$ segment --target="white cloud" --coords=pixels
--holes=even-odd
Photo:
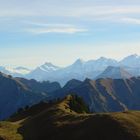
[[[53,25],[55,26],[50,29],[52,25],[41,23],[34,23],[30,22],[30,18],[39,19],[47,19],[51,20],[56,19],[53,21],[58,22],[66,21],[65,22],[65,23],[69,23],[66,19],[70,20],[70,23],[74,24],[79,20],[90,21],[94,21],[103,22],[101,21],[120,23],[139,24],[139,23],[138,19],[133,19],[133,17],[138,17],[140,14],[140,1],[138,0],[119,0],[115,1],[107,0],[58,0],[30,0],[30,2],[27,0],[22,1],[18,0],[5,0],[4,2],[0,0],[0,19],[9,17],[13,19],[17,19],[24,18],[28,22],[24,24],[29,24],[32,26],[41,26],[48,27],[49,25],[49,30],[48,28],[44,29],[28,29],[28,31],[36,33],[48,33],[53,32],[58,33],[69,33],[84,32],[87,30],[85,29],[71,27],[67,24]],[[128,17],[130,18],[125,18]],[[23,24],[25,23],[20,23]]]
[[[109,0],[83,0],[36,0],[30,0],[30,2],[27,0],[22,1],[18,0],[6,0],[3,2],[0,1],[0,16],[53,16],[72,17],[84,17],[82,18],[91,17],[101,16],[120,15],[121,17],[121,14],[140,14],[140,2],[137,0],[129,1],[131,0],[123,0],[123,2],[120,0],[117,1],[117,2]]]
[[[125,23],[130,24],[136,24],[140,25],[140,18],[124,18],[121,20]]]
[[[35,34],[41,34],[54,33],[67,34],[71,34],[83,32],[87,32],[89,30],[80,28],[72,27],[52,27],[50,28],[31,28],[24,30],[24,31]]]

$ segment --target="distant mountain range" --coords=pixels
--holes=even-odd
[[[62,68],[54,65],[50,63],[46,63],[43,65],[30,72],[30,73],[25,76],[28,79],[35,79],[41,81],[48,80],[52,82],[55,81],[59,82],[61,85],[65,85],[68,81],[72,79],[85,80],[86,78],[95,79],[98,77],[102,78],[104,78],[100,76],[104,76],[102,74],[108,67],[112,66],[116,72],[119,66],[122,72],[123,69],[123,73],[121,74],[125,75],[126,78],[132,76],[139,76],[140,74],[140,56],[139,56],[135,54],[125,57],[123,60],[119,61],[119,62],[113,59],[109,59],[104,57],[102,57],[96,60],[90,60],[86,62],[80,59],[76,60],[74,63],[69,66]],[[116,73],[112,73],[112,78],[120,78],[124,77]],[[115,70],[115,66],[116,68],[116,70]],[[124,72],[125,70],[125,74]]]
[[[113,59],[109,59],[104,57],[102,57],[96,60],[92,60],[86,61],[86,62],[80,59],[77,60],[72,64],[66,67],[61,68],[63,67],[56,66],[51,63],[46,63],[38,67],[33,70],[28,69],[23,67],[14,68],[0,67],[0,71],[6,74],[11,75],[15,77],[23,77],[27,79],[35,79],[38,81],[49,81],[53,82],[55,81],[59,82],[62,86],[66,84],[69,80],[73,79],[82,80],[82,81],[86,79],[87,78],[93,79],[109,77],[107,78],[118,78],[116,79],[123,78],[128,78],[134,76],[140,76],[140,56],[139,56],[135,54],[126,57],[122,60],[121,61],[117,61]],[[118,69],[119,67],[120,69],[120,73],[117,73]],[[113,69],[111,69],[109,68],[113,67]],[[107,73],[107,72],[110,74],[109,76]]]
[[[0,74],[0,120],[8,117],[19,109],[28,106],[30,106],[39,102],[43,100],[44,101],[57,100],[65,97],[70,94],[75,94],[83,98],[86,103],[89,107],[91,112],[112,112],[130,110],[140,110],[140,78],[138,77],[128,77],[131,76],[122,69],[118,68],[117,71],[118,76],[122,76],[124,78],[116,79],[106,78],[106,77],[95,80],[87,79],[83,81],[73,79],[69,81],[64,85],[66,86],[61,87],[59,83],[55,82],[43,81],[45,82],[39,82],[33,79],[29,80],[24,78],[14,78],[8,75],[1,73]],[[103,74],[108,74],[108,69],[111,70],[110,69],[114,72],[114,67],[110,67],[110,68],[107,68]],[[116,73],[116,68],[115,70],[115,75]]]

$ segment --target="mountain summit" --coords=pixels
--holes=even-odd
[[[47,62],[45,64],[39,67],[39,69],[40,69],[47,72],[51,72],[59,69],[59,67],[52,64],[53,63]]]
[[[124,66],[135,67],[139,67],[140,63],[140,56],[136,54],[134,54],[126,57],[121,61],[119,63]]]
[[[96,79],[102,78],[106,78],[121,79],[128,79],[132,77],[132,75],[124,69],[121,67],[116,67],[110,66],[106,68],[105,71],[98,76],[97,75]]]
[[[53,75],[52,73],[60,69],[60,67],[56,66],[51,63],[46,62],[46,63],[38,67],[31,72],[25,76],[26,78],[31,79],[35,79],[41,81],[45,81],[46,80],[47,81],[51,79],[47,78],[47,76],[51,74],[52,74],[54,77],[54,73]]]

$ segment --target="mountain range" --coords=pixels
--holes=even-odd
[[[20,108],[27,107],[25,106],[30,106],[39,102],[48,97],[50,93],[61,88],[59,84],[60,83],[53,82],[55,83],[45,82],[38,82],[34,80],[28,80],[21,78],[13,78],[12,76],[1,73],[0,74],[0,120],[8,118],[8,117],[14,113]]]
[[[105,78],[99,78],[95,80],[89,79],[88,78],[83,81],[73,79],[68,81],[62,88],[58,82],[40,81],[40,82],[33,79],[29,80],[30,79],[21,78],[17,77],[15,78],[10,75],[0,73],[0,120],[5,120],[0,122],[0,140],[41,140],[39,139],[57,140],[61,139],[62,140],[68,139],[79,140],[89,139],[101,140],[105,139],[112,140],[121,140],[125,139],[130,140],[140,140],[140,112],[137,110],[140,110],[140,77],[133,77],[122,68],[118,67],[109,66],[102,74]],[[110,75],[112,78],[112,73],[119,74],[116,79],[108,78]],[[68,69],[72,69],[69,66]]]
[[[0,118],[1,120],[6,118],[16,111],[21,107],[30,106],[39,102],[42,100],[46,100],[47,101],[66,97],[69,93],[76,94],[83,98],[86,103],[87,103],[89,107],[92,112],[112,112],[128,110],[140,110],[140,93],[139,95],[140,90],[139,86],[140,82],[140,77],[134,77],[132,73],[133,68],[137,72],[139,71],[138,66],[140,57],[136,55],[132,55],[119,62],[111,59],[103,58],[103,57],[97,60],[92,60],[85,62],[79,59],[73,64],[64,68],[61,68],[50,63],[46,63],[40,67],[23,76],[23,73],[17,77],[12,77],[9,71],[3,67],[0,68],[4,73],[0,73]],[[14,73],[23,72],[28,71],[28,69],[21,67],[15,68]],[[57,82],[55,81],[60,81],[61,85]]]
[[[94,60],[84,61],[80,59],[77,60],[72,64],[66,67],[62,67],[56,66],[51,63],[46,63],[32,70],[22,67],[13,68],[3,67],[1,65],[0,70],[0,71],[6,74],[11,75],[15,77],[22,77],[28,79],[34,79],[38,81],[49,81],[53,82],[57,81],[58,82],[63,86],[71,79],[84,80],[87,78],[94,79],[107,77],[107,74],[105,77],[104,74],[105,73],[108,71],[113,74],[112,75],[112,77],[110,77],[111,75],[107,78],[122,78],[122,76],[120,74],[116,73],[118,69],[119,66],[121,70],[125,71],[126,77],[135,76],[140,76],[140,56],[139,56],[135,54],[126,57],[120,61],[116,61],[116,60],[103,57],[99,58],[100,59]],[[112,73],[112,70],[109,68],[114,67],[115,73]],[[116,71],[115,69],[116,67]]]
[[[83,98],[86,103],[89,107],[90,111],[95,112],[112,112],[130,110],[140,110],[140,78],[138,77],[132,77],[128,79],[121,79],[101,78],[96,80],[86,79],[82,81],[74,79],[68,81],[62,88],[58,82],[48,82],[50,81],[39,82],[33,79],[29,80],[24,78],[15,78],[9,75],[4,74],[0,72],[0,120],[4,119],[8,117],[18,110],[20,108],[21,108],[35,104],[41,101],[47,101],[47,102],[56,100],[61,99],[65,97],[70,94],[78,95],[79,96]]]
[[[71,94],[75,94],[83,98],[86,103],[89,107],[91,112],[115,112],[129,110],[140,110],[140,78],[138,77],[139,78],[131,77],[133,78],[125,79],[109,79],[111,78],[93,80],[87,79],[84,81],[74,80],[74,79],[68,82],[64,87],[59,90],[58,90],[51,94],[51,97],[52,99],[57,98],[63,98],[68,95]]]

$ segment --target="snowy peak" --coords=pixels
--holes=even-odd
[[[97,77],[96,79],[102,78],[106,78],[121,79],[128,79],[132,77],[133,76],[126,71],[126,70],[121,67],[116,67],[110,66],[106,68],[105,71],[98,76]]]
[[[116,60],[103,57],[100,57],[100,58],[96,60],[88,61],[88,65],[92,66],[92,70],[93,69],[96,71],[103,71],[105,69],[109,66],[117,66],[118,64],[118,62]]]
[[[61,68],[57,66],[56,66],[49,62],[46,62],[45,64],[39,67],[40,70],[41,68],[41,70],[46,72],[55,71],[59,69]]]
[[[21,76],[25,74],[28,74],[31,70],[28,69],[23,67],[15,67],[17,68],[13,67],[8,67],[10,66],[4,67],[0,66],[0,71],[6,74],[11,75],[15,77],[17,76]]]
[[[10,68],[7,67],[6,69],[12,74],[13,73],[21,74],[25,75],[23,74],[28,74],[31,70],[27,68],[23,67],[18,67],[14,68],[8,67]]]
[[[120,62],[121,65],[132,67],[139,67],[140,63],[140,56],[136,54],[134,54],[126,57],[122,60]]]

